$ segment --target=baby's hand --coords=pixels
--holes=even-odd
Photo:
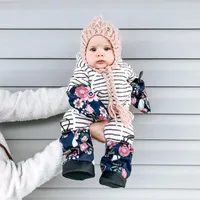
[[[145,90],[145,84],[143,80],[141,78],[143,74],[143,71],[141,71],[138,78],[135,78],[131,84],[131,85],[133,89],[132,93],[132,97],[138,96],[142,94],[141,93]]]
[[[133,106],[139,110],[144,113],[150,113],[151,111],[151,110],[148,98],[145,87],[145,83],[144,82],[141,78],[143,74],[143,71],[141,71],[138,78],[134,79],[132,83],[131,84],[132,88],[131,99],[131,104],[133,104]]]

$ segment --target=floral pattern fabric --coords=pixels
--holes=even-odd
[[[63,132],[61,137],[60,140],[63,146],[63,152],[65,160],[65,162],[69,161],[70,160],[87,161],[92,162],[94,159],[94,150],[91,138],[90,133],[88,129],[78,129],[76,130],[66,130],[66,132]]]
[[[83,85],[79,85],[77,86],[73,86],[67,93],[67,94],[69,98],[69,102],[71,106],[79,111],[79,112],[87,117],[91,118],[95,121],[109,120],[110,119],[107,108],[104,105],[98,98],[96,94],[91,91],[87,86]]]
[[[122,142],[118,143],[119,142],[108,141],[106,145],[106,151],[104,156],[102,157],[100,165],[102,172],[106,171],[110,171],[114,172],[119,173],[125,178],[127,178],[130,176],[131,172],[131,162],[133,153],[133,149],[132,145],[131,145],[126,142]]]
[[[70,105],[77,110],[82,114],[96,121],[109,120],[111,119],[106,108],[103,103],[99,100],[97,95],[91,91],[91,89],[85,85],[76,85],[71,88],[67,93],[69,100]],[[120,142],[115,142],[108,140],[106,146],[106,151],[104,155],[101,160],[100,165],[102,172],[107,171],[115,172],[120,174],[126,179],[130,176],[131,172],[131,163],[133,152],[132,145],[127,142],[122,141]],[[69,130],[63,134],[60,140],[63,145],[63,150],[65,157],[66,161],[71,160],[81,160],[93,162],[94,158],[94,151],[90,135],[89,130],[83,129],[79,129],[77,130]],[[147,94],[145,89],[145,85],[143,80],[136,78],[131,84],[132,88],[131,99],[131,103],[138,109],[143,113],[147,113],[151,112],[151,110]]]
[[[132,83],[131,84],[131,85],[133,89],[132,88],[131,99],[131,104],[136,108],[142,112],[145,113],[150,113],[151,111],[149,100],[147,94],[145,87],[145,84],[143,80],[138,78],[134,79]]]

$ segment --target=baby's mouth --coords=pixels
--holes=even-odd
[[[95,63],[100,64],[104,64],[106,62],[103,60],[99,60]]]

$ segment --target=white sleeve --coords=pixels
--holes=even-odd
[[[60,88],[42,88],[35,91],[31,90],[26,90],[22,92],[18,92],[12,93],[6,90],[0,89],[0,123],[3,122],[34,120],[35,119],[47,118],[61,113],[64,113],[68,108],[69,107],[68,98],[66,94],[66,89],[67,88],[64,87]]]
[[[9,200],[17,200],[21,199],[46,182],[61,172],[61,167],[63,162],[62,149],[62,144],[57,140],[50,143],[42,152],[38,153],[32,158],[27,159],[26,161],[20,162],[16,164],[11,160],[9,160],[5,153],[3,149],[0,149],[0,182],[2,183],[0,186],[0,199]]]
[[[22,198],[29,194],[30,193],[35,189],[51,179],[52,178],[60,173],[61,173],[61,168],[63,161],[62,150],[62,146],[58,139],[56,140],[51,143],[41,152],[36,154],[33,158],[29,158],[28,160],[21,162],[16,165],[17,167],[18,175],[20,179],[20,186],[21,194]]]

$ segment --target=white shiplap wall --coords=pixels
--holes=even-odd
[[[96,178],[81,182],[68,180],[59,176],[44,185],[24,199],[29,200],[81,200],[87,196],[88,200],[104,199],[166,200],[200,200],[200,122],[200,19],[200,1],[194,0],[178,1],[161,0],[93,1],[86,0],[66,1],[33,1],[4,1],[0,2],[0,86],[15,91],[27,88],[50,87],[59,87],[67,84],[75,66],[75,55],[79,49],[80,30],[96,15],[102,14],[107,19],[115,24],[121,29],[123,48],[123,56],[132,66],[136,72],[143,70],[149,96],[151,100],[152,110],[152,115],[144,115],[134,110],[136,114],[134,123],[136,139],[135,144],[135,154],[133,160],[133,172],[128,181],[127,188],[113,190],[99,185],[98,180],[100,175],[99,160],[103,153],[104,149],[102,144],[95,142],[96,154]],[[27,158],[43,148],[52,140],[60,136],[59,122],[61,115],[46,120],[18,123],[1,124],[0,129],[7,139],[16,162]]]

